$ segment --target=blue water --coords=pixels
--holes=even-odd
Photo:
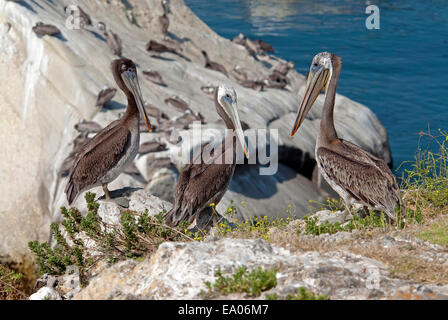
[[[294,61],[297,70],[302,73],[307,72],[313,56],[318,52],[327,51],[336,53],[342,58],[343,66],[338,87],[338,92],[366,105],[373,110],[387,130],[392,152],[395,169],[404,161],[413,159],[419,143],[419,132],[429,132],[438,136],[438,128],[448,130],[448,108],[445,98],[448,93],[448,1],[422,1],[414,0],[368,1],[380,8],[380,30],[368,30],[365,26],[367,4],[363,1],[281,0],[185,0],[192,10],[206,23],[221,36],[231,39],[240,32],[251,38],[261,38],[273,45],[277,55],[285,59]],[[421,141],[421,148],[435,148],[435,143]]]

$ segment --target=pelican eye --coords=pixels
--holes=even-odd
[[[225,97],[230,99],[231,98],[229,94],[224,95],[227,96]]]

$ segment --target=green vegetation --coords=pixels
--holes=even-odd
[[[436,137],[426,133],[420,134],[427,137],[438,145],[439,151],[435,153],[428,150],[424,151],[419,147],[414,161],[410,162],[405,162],[401,165],[410,165],[410,169],[405,169],[402,178],[401,188],[406,190],[405,198],[410,205],[419,205],[423,207],[427,207],[444,208],[448,206],[448,180],[447,176],[448,168],[448,133],[439,130],[440,135]]]
[[[315,235],[326,234],[324,233],[332,234],[343,231],[348,232],[355,230],[368,230],[376,228],[381,228],[385,231],[392,226],[390,221],[383,212],[376,212],[370,209],[364,218],[355,213],[353,219],[343,224],[338,222],[332,223],[325,221],[319,224],[318,223],[317,217],[309,216],[304,217],[305,226],[304,230],[298,229],[297,234]],[[406,211],[406,219],[400,218],[397,223],[397,228],[403,228],[411,223],[415,222],[420,223],[422,220],[421,210],[418,206],[414,212],[409,207]]]
[[[428,228],[421,232],[417,235],[421,240],[444,246],[448,246],[448,219],[445,219],[442,221],[434,224],[428,227]]]
[[[28,297],[24,290],[24,286],[25,286],[23,282],[22,275],[0,264],[0,300],[12,300],[25,299]]]
[[[213,284],[209,281],[205,282],[208,289],[207,293],[203,292],[203,297],[212,297],[218,293],[226,295],[226,294],[237,293],[245,293],[251,297],[256,297],[260,296],[261,292],[271,289],[277,285],[276,277],[277,269],[269,270],[264,270],[260,267],[249,272],[245,267],[241,267],[229,276],[224,276],[221,270],[215,271],[215,277],[218,277]]]
[[[309,250],[322,250],[322,243],[312,237],[298,238],[302,235],[317,235],[362,230],[356,235],[365,241],[378,235],[393,232],[405,232],[426,241],[444,246],[448,246],[448,219],[445,215],[448,211],[448,179],[446,175],[448,166],[447,133],[441,132],[442,140],[431,137],[437,141],[439,148],[437,153],[419,150],[413,162],[405,170],[400,184],[406,209],[404,214],[397,212],[398,220],[392,223],[384,213],[371,210],[362,215],[355,211],[353,219],[345,223],[318,222],[317,217],[305,216],[303,220],[290,224],[295,215],[295,209],[290,205],[284,210],[290,217],[273,219],[250,212],[249,216],[256,216],[249,221],[240,221],[236,219],[237,209],[233,201],[223,215],[233,222],[219,222],[214,236],[240,238],[260,238],[290,248]],[[51,247],[49,243],[30,242],[29,247],[35,255],[40,274],[63,274],[68,266],[74,265],[79,268],[81,284],[86,285],[89,271],[99,261],[105,260],[111,263],[128,258],[143,259],[156,250],[160,243],[167,241],[202,241],[208,233],[204,232],[191,233],[188,229],[188,224],[182,224],[176,228],[171,228],[163,224],[163,212],[156,215],[149,215],[148,211],[138,213],[127,210],[122,211],[119,225],[107,225],[98,215],[99,204],[94,201],[95,195],[87,192],[86,197],[88,212],[84,217],[77,208],[60,208],[63,219],[61,225],[51,224],[51,231],[56,244]],[[369,248],[357,247],[355,243],[346,243],[346,249],[384,262],[390,265],[392,274],[400,278],[429,281],[426,275],[436,275],[430,281],[446,280],[446,268],[415,259],[415,248],[404,249],[393,251],[380,248]],[[242,267],[232,275],[224,276],[220,269],[214,274],[217,278],[214,283],[207,282],[208,293],[203,293],[205,297],[213,297],[219,294],[244,293],[251,297],[257,297],[263,292],[276,286],[276,270],[266,271],[260,268],[250,271]],[[6,272],[0,268],[0,298],[24,297],[20,290],[20,275]],[[314,294],[300,287],[297,292],[281,298],[305,300],[328,299],[327,296]],[[319,208],[335,212],[345,210],[342,200],[327,199]],[[275,293],[265,298],[274,299],[280,298]],[[217,215],[215,204],[211,204],[212,212]],[[326,244],[326,250],[333,249],[330,244]],[[248,211],[243,200],[242,206]]]
[[[289,294],[285,297],[280,297],[276,294],[278,293],[268,294],[266,295],[266,299],[269,300],[329,300],[329,296],[321,294],[317,295],[313,292],[309,291],[304,287],[299,287],[296,292],[295,294]]]
[[[243,238],[261,238],[265,240],[269,240],[271,228],[275,227],[280,229],[284,228],[288,225],[291,220],[289,217],[285,219],[284,218],[270,219],[266,216],[260,217],[255,217],[250,220],[246,221],[240,221],[236,219],[232,224],[224,223],[218,223],[218,235],[225,236],[230,234],[239,236]]]
[[[111,263],[128,258],[137,258],[147,255],[156,250],[160,243],[167,241],[177,241],[194,240],[180,230],[187,228],[185,223],[176,228],[170,228],[163,224],[163,212],[151,217],[147,210],[143,213],[136,213],[128,210],[122,211],[119,226],[106,224],[98,214],[99,204],[94,201],[95,194],[87,192],[85,197],[87,204],[88,212],[85,217],[81,215],[80,211],[76,208],[67,209],[63,206],[60,211],[64,218],[61,224],[63,230],[55,223],[51,223],[51,232],[57,244],[52,248],[48,242],[31,241],[29,247],[36,257],[37,266],[41,274],[47,273],[54,275],[63,274],[68,266],[76,266],[79,271],[81,284],[86,285],[86,272],[98,261],[104,259]]]

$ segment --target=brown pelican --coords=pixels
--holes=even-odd
[[[140,145],[138,153],[140,154],[140,155],[149,153],[158,152],[165,150],[166,150],[166,144],[158,141],[149,141]]]
[[[147,111],[149,116],[156,118],[158,123],[162,122],[161,121],[161,119],[166,120],[170,119],[169,118],[164,112],[160,111],[160,109],[148,103],[145,103],[145,108]]]
[[[238,82],[243,86],[258,91],[263,91],[265,84],[263,81],[254,80],[245,80]]]
[[[82,146],[75,159],[73,167],[69,175],[65,192],[70,205],[82,191],[98,186],[102,186],[107,199],[110,199],[110,195],[107,185],[117,177],[133,160],[137,154],[139,145],[139,134],[140,136],[139,124],[140,114],[144,119],[148,130],[151,131],[148,117],[144,108],[143,100],[137,76],[137,71],[134,62],[125,58],[113,60],[111,67],[114,78],[119,88],[123,91],[127,98],[128,102],[127,110],[123,118],[114,121],[94,136],[89,142]]]
[[[121,38],[116,34],[110,30],[108,31],[105,30],[104,33],[105,38],[106,36],[106,42],[109,47],[114,54],[115,55],[120,57],[122,53],[122,45]]]
[[[158,53],[170,52],[176,54],[176,52],[174,49],[167,46],[163,44],[153,40],[150,40],[146,45],[146,50],[148,51],[152,51]]]
[[[95,103],[96,106],[101,108],[107,103],[115,96],[117,89],[113,88],[110,88],[106,87],[99,92],[97,96],[96,105]]]
[[[76,5],[77,10],[79,11],[79,15],[81,22],[81,26],[83,27],[86,25],[92,25],[91,19],[90,17],[80,6]],[[74,13],[68,6],[64,6],[64,12],[68,15],[70,15]]]
[[[224,74],[228,77],[228,74],[224,66],[218,63],[214,62],[210,60],[206,51],[202,50],[201,52],[205,60],[205,68],[206,68],[220,72]]]
[[[271,45],[264,41],[260,39],[254,40],[248,38],[241,33],[240,33],[232,39],[232,42],[244,46],[251,55],[259,54],[263,54],[266,52],[274,53],[274,49]]]
[[[216,159],[222,156],[220,164],[212,160],[202,158],[203,147],[196,156],[197,158],[185,167],[180,173],[174,196],[174,206],[165,216],[165,223],[170,226],[177,226],[180,221],[187,221],[192,222],[196,216],[209,207],[213,203],[218,204],[226,191],[229,185],[233,175],[236,163],[236,143],[235,136],[232,132],[225,137],[225,146],[233,146],[222,151],[218,151],[211,156]],[[218,113],[226,124],[227,128],[233,130],[242,146],[247,158],[248,155],[243,132],[239,118],[237,104],[237,97],[234,89],[221,85],[215,92],[215,105]],[[224,161],[230,158],[234,161]]]
[[[325,88],[326,93],[319,134],[316,142],[315,157],[320,173],[333,189],[343,198],[348,212],[350,212],[350,205],[356,202],[370,208],[383,211],[392,219],[396,218],[394,210],[396,206],[403,208],[395,177],[385,162],[347,141],[338,138],[334,124],[333,116],[337,83],[341,68],[341,60],[337,55],[326,52],[316,54],[312,62],[307,82],[307,88],[290,136],[292,138],[305,118],[322,89]]]
[[[294,68],[294,63],[291,61],[287,62],[280,62],[275,66],[273,71],[274,73],[278,73],[284,76],[286,76],[290,69]]]
[[[232,39],[232,42],[240,45],[245,46],[246,40],[246,36],[245,38],[244,34],[240,33]]]
[[[201,91],[202,91],[210,97],[214,98],[214,94],[216,89],[216,86],[210,85],[203,85],[205,86],[201,86]]]
[[[274,72],[268,76],[267,83],[269,87],[274,88],[281,89],[285,88],[288,83],[288,80],[286,76],[274,70]]]
[[[178,110],[182,112],[184,112],[188,110],[191,110],[188,104],[184,100],[177,96],[174,96],[167,98],[163,101],[167,104],[169,104],[176,108]]]
[[[163,37],[168,37],[169,19],[167,15],[168,13],[168,2],[167,0],[163,0],[162,2],[163,12],[164,12],[162,16],[159,17],[159,21],[161,26],[161,30]]]
[[[102,130],[102,128],[98,123],[93,121],[88,121],[84,120],[74,125],[74,127],[78,132],[83,133],[85,132],[90,133],[96,133]]]
[[[70,172],[71,168],[73,167],[73,163],[78,152],[82,147],[84,145],[89,141],[91,140],[88,136],[89,132],[86,130],[82,131],[80,131],[80,133],[73,141],[73,147],[71,152],[70,153],[64,160],[60,167],[59,172],[60,176],[63,177],[67,176]],[[75,127],[76,129],[76,124]]]
[[[257,39],[256,42],[258,46],[260,49],[261,50],[265,52],[274,53],[274,49],[273,46],[266,42],[260,39]]]
[[[56,26],[49,24],[45,24],[42,22],[37,22],[36,24],[32,29],[34,33],[40,36],[49,35],[51,36],[56,35],[60,33],[60,31]]]
[[[162,86],[166,86],[159,72],[152,70],[146,70],[142,72],[145,78],[154,83]]]
[[[248,80],[248,76],[246,70],[241,67],[242,66],[236,65],[233,70],[233,74],[234,78],[238,81],[244,81]]]
[[[166,39],[162,41],[165,43],[156,42],[158,41],[150,40],[146,45],[146,50],[150,52],[154,52],[160,55],[162,53],[167,52],[172,53],[188,61],[192,61],[190,59],[179,52],[179,51],[183,51],[182,50],[178,42],[173,40]],[[156,58],[159,56],[155,55],[151,55]]]

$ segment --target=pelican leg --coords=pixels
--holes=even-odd
[[[216,227],[217,225],[217,212],[214,210],[213,209],[212,215],[213,223],[213,227]]]
[[[343,218],[344,223],[347,219],[347,215],[349,214],[353,216],[352,211],[351,213],[350,206],[345,202],[344,202],[346,210],[344,210],[343,215],[344,213]]]
[[[104,184],[102,185],[105,196],[105,198],[109,200],[110,199],[111,199],[110,193],[107,187],[107,184]]]

